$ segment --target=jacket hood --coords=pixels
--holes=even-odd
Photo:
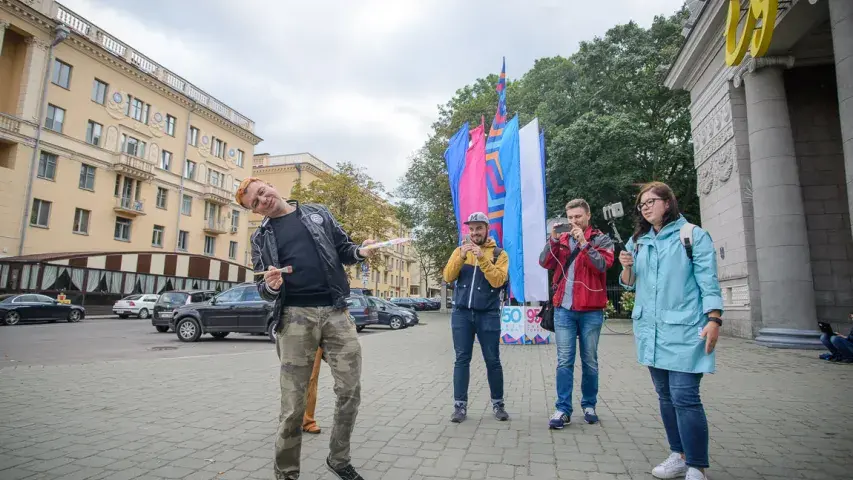
[[[493,248],[497,246],[496,242],[493,238],[489,236],[481,247],[482,248]]]
[[[661,239],[668,237],[674,234],[677,236],[682,226],[687,223],[686,219],[680,214],[679,217],[665,226],[655,235],[652,228],[637,239],[645,239],[652,240],[656,238]]]

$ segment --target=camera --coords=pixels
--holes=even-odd
[[[603,207],[603,214],[605,220],[610,220],[623,217],[624,213],[623,207],[621,202],[616,202]]]

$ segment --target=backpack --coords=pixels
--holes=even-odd
[[[692,242],[693,231],[697,226],[690,223],[686,223],[681,228],[679,232],[680,241],[685,249],[685,253],[692,264],[693,258],[693,240]],[[638,254],[639,245],[635,243],[634,250],[634,256]]]

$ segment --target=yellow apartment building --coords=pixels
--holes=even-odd
[[[234,202],[235,186],[250,173],[254,147],[260,142],[251,120],[91,22],[53,0],[0,0],[0,219],[0,257],[25,258],[53,253],[124,254],[131,252],[148,255],[168,254],[179,260],[154,260],[149,273],[177,277],[230,282],[242,277],[249,253],[245,234],[249,213]],[[0,290],[18,288],[7,283],[11,271],[0,272]],[[136,272],[135,268],[119,266],[119,270]]]
[[[416,270],[416,260],[411,245],[400,245],[381,251],[382,264],[377,268],[369,268],[365,265],[353,265],[349,270],[351,288],[370,288],[374,295],[384,298],[411,296],[416,284],[412,284],[412,275]],[[313,181],[336,170],[310,153],[303,153],[279,155],[264,154],[255,155],[253,161],[253,176],[263,179],[276,187],[282,195],[288,196],[297,182],[307,186]],[[397,224],[394,231],[388,233],[388,238],[409,236],[409,232],[395,220]],[[262,217],[250,213],[248,236],[252,234],[260,223]]]

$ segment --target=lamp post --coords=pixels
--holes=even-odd
[[[39,153],[40,139],[45,119],[44,119],[47,102],[48,84],[52,69],[52,64],[54,57],[54,48],[59,44],[66,40],[70,35],[70,30],[65,24],[61,24],[55,27],[54,38],[50,45],[42,85],[42,93],[39,108],[38,122],[31,160],[24,205],[24,209],[21,224],[21,228],[20,241],[18,251],[18,255],[23,255],[24,246],[28,222],[32,200],[32,187],[37,168],[37,161]]]

